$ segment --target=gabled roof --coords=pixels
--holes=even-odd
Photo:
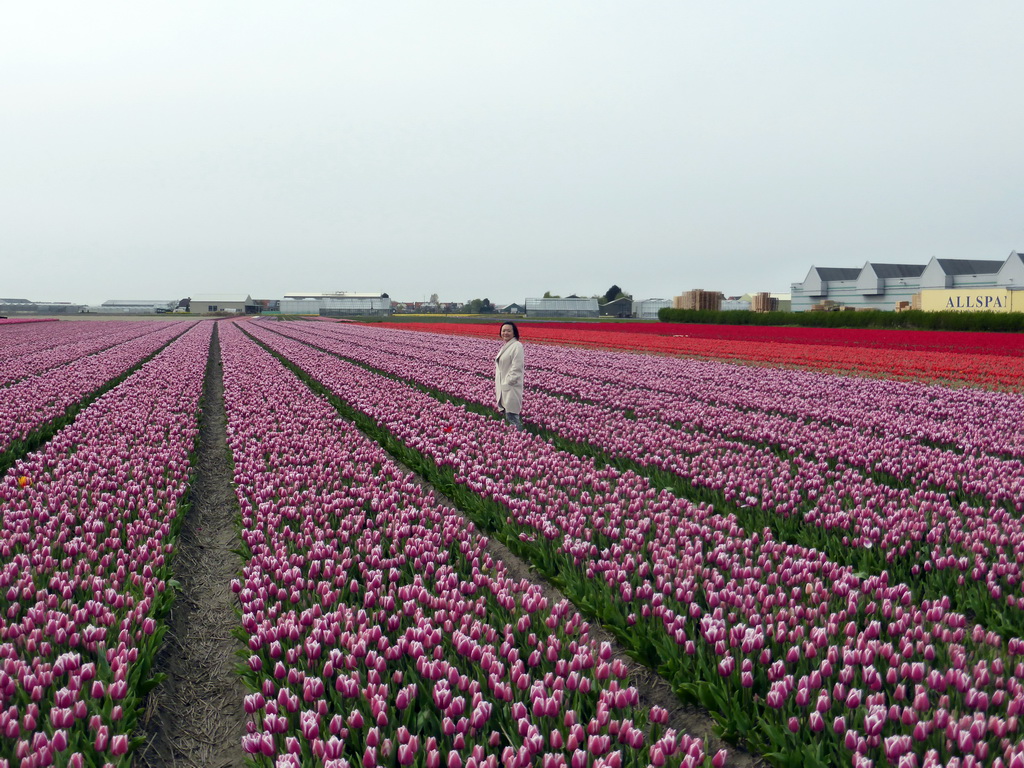
[[[924,272],[926,265],[899,264],[885,264],[870,262],[870,265],[873,269],[876,275],[881,278],[895,278],[918,277]]]
[[[950,275],[983,274],[989,274],[998,272],[1005,262],[1003,261],[981,260],[953,259],[934,259],[945,274]]]
[[[840,268],[817,267],[813,268],[821,279],[827,281],[850,280],[856,280],[861,272],[861,268]]]

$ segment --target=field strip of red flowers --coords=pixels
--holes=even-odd
[[[682,695],[694,697],[719,714],[725,732],[740,736],[781,764],[836,764],[898,760],[913,754],[915,764],[988,761],[1018,762],[1022,746],[1010,735],[1016,728],[1020,640],[970,622],[965,614],[950,610],[951,598],[918,598],[912,586],[892,579],[887,569],[865,574],[831,560],[821,552],[779,541],[768,531],[746,532],[733,515],[724,515],[653,485],[647,478],[594,463],[532,436],[510,432],[489,417],[438,400],[417,388],[339,359],[349,351],[342,337],[332,355],[286,337],[268,324],[251,324],[252,332],[405,447],[440,485],[445,478],[482,525],[523,550],[534,564],[557,580],[578,605],[587,606],[673,681]]]
[[[258,320],[177,324],[57,323],[0,326],[0,399],[10,424],[0,490],[0,768],[179,765],[508,767],[749,766],[744,750],[713,747],[677,714],[643,700],[632,670],[655,669],[682,701],[710,712],[721,735],[777,766],[1024,766],[1019,718],[1024,702],[1024,530],[1024,444],[1021,396],[1010,391],[1020,357],[977,347],[945,354],[934,337],[917,351],[891,337],[828,342],[709,340],[731,354],[752,343],[762,367],[721,362],[670,335],[671,354],[615,329],[584,338],[560,324],[529,329],[545,344],[527,344],[526,433],[504,426],[491,408],[494,340],[344,323]],[[495,557],[488,538],[500,541],[568,597],[556,600]],[[598,632],[609,631],[634,661],[617,657]],[[954,388],[922,383],[949,379],[983,386]],[[233,681],[228,656],[245,647]],[[832,368],[873,375],[838,377]]]
[[[986,387],[1019,390],[1024,384],[1024,334],[852,329],[826,329],[645,323],[522,323],[528,338],[534,342],[738,361],[922,381],[957,382]],[[470,323],[382,323],[378,325],[404,330],[488,338],[496,335],[496,326]]]

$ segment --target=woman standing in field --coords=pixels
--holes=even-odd
[[[510,321],[502,324],[500,328],[500,335],[504,343],[495,356],[495,390],[498,409],[504,414],[506,422],[513,425],[517,429],[522,430],[521,414],[524,374],[524,348],[519,339],[519,332],[515,323]]]

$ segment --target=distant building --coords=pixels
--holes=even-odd
[[[671,300],[654,298],[649,299],[633,301],[633,316],[639,319],[658,319],[658,311],[663,308],[670,308],[672,304]]]
[[[802,284],[792,284],[793,304],[794,311],[810,311],[815,305],[822,306],[827,299],[836,304],[832,296],[841,295],[852,300],[856,295],[856,281],[861,272],[861,268],[848,268],[816,267],[812,266]]]
[[[599,305],[599,315],[607,317],[628,318],[632,316],[633,312],[633,301],[630,297],[621,296],[621,297],[609,302]]]
[[[723,311],[750,311],[752,307],[752,296],[750,297],[734,297],[722,300],[720,309]]]
[[[568,298],[526,298],[526,315],[533,317],[549,317],[553,318],[568,317],[599,317],[598,300],[594,298],[566,297]]]
[[[43,314],[47,315],[60,314],[77,314],[85,310],[85,305],[65,302],[39,302],[17,298],[0,298],[0,314]]]
[[[279,312],[280,306],[280,300],[276,299],[253,299],[253,303],[257,306],[260,313],[267,312]]]
[[[316,299],[296,299],[287,297],[279,300],[278,305],[280,314],[291,315],[308,315],[319,316],[321,307],[320,302]]]
[[[381,293],[332,292],[328,293],[305,292],[286,293],[280,301],[280,312],[284,314],[309,314],[332,317],[359,316],[388,316],[392,314],[392,303],[387,294]]]
[[[943,289],[926,289],[916,296],[912,308],[928,311],[945,311],[968,312],[977,311],[1000,312],[1024,312],[1024,286],[1012,288],[1000,287],[982,287],[968,286],[963,288]]]
[[[354,316],[388,316],[392,314],[390,298],[381,294],[372,295],[351,295],[325,298],[321,300],[321,316],[335,317]]]
[[[334,292],[292,292],[284,294],[284,298],[293,299],[315,299],[319,300],[345,298],[379,298],[388,296],[381,292],[354,292],[336,291]]]
[[[866,262],[861,268],[826,268],[812,267],[803,281],[792,285],[792,311],[806,311],[814,309],[870,309],[893,310],[914,307],[929,308],[938,306],[935,302],[923,301],[921,293],[936,290],[964,290],[962,305],[971,304],[971,309],[979,309],[974,300],[966,301],[967,293],[981,289],[1011,289],[1024,285],[1024,257],[1014,250],[1005,261],[933,258],[925,265]]]
[[[505,314],[516,314],[518,315],[525,314],[525,305],[517,303],[512,303],[499,308],[498,312]]]
[[[191,312],[200,314],[212,313],[258,314],[259,308],[248,294],[199,294],[191,297],[190,306]]]
[[[997,285],[1007,286],[1012,289],[1018,289],[1024,286],[1024,254],[1016,252],[1012,252],[1000,269],[996,276]]]
[[[97,310],[102,313],[121,314],[150,314],[171,312],[178,306],[179,300],[165,300],[115,299],[103,302]]]
[[[753,297],[751,304],[751,311],[760,313],[771,312],[777,312],[779,304],[778,299],[773,297],[768,292],[757,292]]]
[[[921,289],[947,289],[970,286],[996,286],[997,276],[1004,264],[1004,261],[955,259],[941,259],[933,258],[921,272],[919,284]]]
[[[673,304],[675,308],[687,310],[706,310],[717,311],[721,309],[721,304],[723,296],[720,292],[706,291],[702,289],[695,289],[686,292],[679,296],[675,297]]]
[[[35,312],[36,302],[21,298],[0,298],[0,312],[8,313],[15,312]]]

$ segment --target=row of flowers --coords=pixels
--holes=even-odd
[[[831,372],[839,371],[910,380],[963,382],[995,388],[1019,389],[1024,383],[1024,360],[1016,349],[999,354],[1000,341],[988,338],[994,336],[1005,341],[1006,334],[947,333],[949,341],[944,349],[917,348],[910,337],[905,344],[879,344],[877,348],[836,345],[835,330],[810,329],[807,337],[784,344],[770,337],[775,329],[762,329],[768,337],[756,340],[712,338],[683,326],[672,336],[623,331],[592,330],[578,325],[535,328],[531,322],[530,335],[534,341],[601,349],[614,349],[727,360],[750,361],[776,366],[791,366]],[[485,337],[493,335],[493,328],[472,324],[397,324],[401,328],[445,334]],[[963,350],[963,344],[984,347],[985,355]],[[972,343],[969,339],[978,335],[986,336],[985,341]],[[858,330],[857,335],[870,332]]]
[[[42,369],[38,360],[28,367],[38,369],[6,386],[0,387],[0,453],[22,440],[45,423],[63,416],[67,410],[111,380],[119,377],[185,331],[193,323],[175,323],[149,325],[147,333],[116,331],[112,338],[115,343],[83,356],[69,357],[63,362],[50,358],[50,362],[59,363]],[[65,325],[44,326],[59,336]],[[72,347],[70,354],[78,355],[80,351]]]
[[[814,327],[737,325],[661,322],[549,321],[528,320],[525,324],[532,335],[533,329],[578,330],[598,331],[613,335],[621,333],[762,342],[821,345],[896,350],[930,350],[942,352],[964,352],[1005,356],[1024,352],[1024,339],[1018,335],[1000,332],[927,331],[878,328],[818,328]],[[420,323],[389,323],[390,327],[405,329],[427,328],[436,333],[460,333],[486,335],[486,324]]]
[[[985,500],[997,505],[1008,500],[1024,505],[1020,463],[998,463],[992,459],[1024,457],[1024,440],[1016,414],[1021,404],[1021,396],[976,390],[943,388],[916,384],[813,374],[797,371],[739,368],[733,365],[622,354],[602,354],[597,366],[593,354],[544,345],[531,347],[529,390],[588,402],[754,443],[771,442],[775,448],[805,450],[873,472],[881,472],[916,481],[920,466],[961,460],[948,471],[950,478],[937,477],[930,482],[952,492],[978,484],[980,493],[996,492]],[[495,342],[387,331],[371,327],[311,325],[298,328],[398,356],[401,365],[443,366],[477,375],[486,387],[494,373],[489,362]],[[992,474],[1017,483],[1014,491],[987,488],[984,482]],[[946,450],[936,452],[924,450],[938,445]]]
[[[198,410],[213,325],[196,324],[132,375],[93,402],[39,451],[21,458],[0,482],[0,766],[26,768],[41,766],[128,766],[134,744],[132,735],[145,695],[155,682],[150,670],[164,630],[162,619],[173,597],[170,566],[198,432]]]
[[[638,707],[638,692],[629,685],[626,666],[589,637],[587,625],[567,602],[552,604],[535,584],[512,579],[488,553],[487,543],[461,515],[439,502],[323,399],[310,397],[308,388],[232,325],[224,325],[221,335],[228,428],[248,560],[236,584],[248,657],[246,678],[253,691],[244,704],[253,718],[242,746],[258,765],[346,765],[529,766],[723,765],[726,753],[707,756],[701,741],[666,727],[666,711]]]
[[[599,365],[587,365],[583,353],[531,346],[528,404],[530,420],[570,440],[598,446],[605,455],[634,462],[644,473],[682,478],[692,489],[691,497],[732,504],[748,522],[768,525],[787,540],[819,548],[863,571],[888,567],[899,580],[914,580],[929,596],[956,595],[958,608],[972,611],[993,628],[1024,635],[1024,591],[1020,563],[1024,561],[1024,533],[1018,511],[1024,507],[1024,469],[1020,458],[1021,434],[1012,417],[1024,404],[1017,395],[831,377],[790,371],[767,372],[752,382],[749,369],[721,364],[638,360],[637,356],[603,354]],[[422,335],[353,327],[294,325],[280,332],[333,350],[342,343],[347,357],[482,405],[493,401],[493,383],[484,372],[489,349],[481,342],[433,337],[434,346]],[[959,447],[936,447],[952,439],[950,418],[960,425]],[[989,442],[1004,435],[998,447]]]
[[[411,387],[367,371],[254,323],[249,330],[311,375],[366,418],[367,429],[378,423],[408,451],[439,483],[450,477],[471,513],[563,584],[576,603],[595,613],[640,654],[658,664],[681,692],[715,711],[727,733],[742,736],[783,764],[790,758],[807,765],[870,764],[1024,765],[1017,716],[1024,699],[1021,641],[989,632],[949,609],[949,599],[917,601],[906,584],[891,582],[887,573],[863,577],[810,549],[777,541],[768,532],[745,532],[733,518],[654,487],[648,479],[570,455],[531,435],[508,431],[492,419],[437,400]]]
[[[1021,397],[974,390],[956,390],[910,384],[761,369],[753,376],[750,369],[721,364],[617,354],[601,354],[599,366],[588,365],[589,354],[547,346],[534,346],[531,356],[529,386],[533,391],[584,400],[614,410],[621,410],[756,444],[768,442],[781,451],[806,450],[865,470],[917,481],[922,466],[940,466],[930,483],[947,491],[984,494],[988,503],[1024,502],[1020,462],[1000,463],[1000,458],[1024,456],[1024,441],[1015,418]],[[482,380],[470,388],[474,394],[485,391],[493,372],[487,368],[493,345],[477,341],[381,331],[374,328],[318,326],[316,332],[398,356],[398,366],[426,364],[425,375],[437,374],[429,366],[442,366],[475,374]],[[1011,487],[990,489],[984,481],[996,475]]]
[[[77,322],[73,323],[52,323],[27,325],[0,335],[0,385],[6,385],[30,375],[35,375],[112,347],[132,339],[147,335],[166,326],[165,323],[115,322]]]

